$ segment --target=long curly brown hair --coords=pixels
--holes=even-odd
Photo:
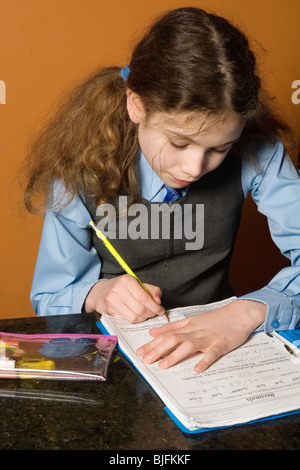
[[[126,82],[120,75],[120,67],[110,67],[97,71],[69,92],[55,116],[40,133],[33,143],[26,159],[26,176],[27,180],[24,198],[26,208],[33,213],[44,208],[53,182],[60,179],[72,199],[78,192],[96,199],[97,204],[108,202],[120,194],[128,195],[130,204],[140,199],[140,189],[135,169],[138,152],[137,126],[129,119],[126,106],[126,89],[131,89],[140,96],[147,115],[157,112],[197,113],[203,111],[216,114],[228,111],[234,112],[246,120],[246,125],[238,146],[244,145],[255,136],[273,137],[283,133],[289,135],[289,128],[273,111],[269,101],[261,86],[261,81],[257,74],[255,57],[244,34],[225,19],[196,8],[181,8],[171,11],[156,20],[134,49],[130,63],[130,73]]]

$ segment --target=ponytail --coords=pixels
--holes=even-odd
[[[78,193],[82,193],[89,197],[95,197],[97,205],[106,202],[112,199],[118,194],[128,195],[130,202],[138,199],[139,189],[135,174],[135,160],[137,156],[138,143],[136,126],[129,119],[126,106],[126,84],[120,75],[120,67],[102,68],[72,90],[61,105],[54,119],[42,130],[33,143],[26,159],[27,182],[24,198],[25,207],[33,214],[43,210],[53,182],[60,180],[70,196],[68,202]]]

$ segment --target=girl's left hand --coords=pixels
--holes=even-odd
[[[182,320],[167,324],[163,326],[149,331],[150,335],[155,338],[137,350],[137,355],[143,358],[143,363],[150,364],[159,360],[158,366],[162,369],[166,369],[172,366],[196,352],[203,352],[204,355],[194,368],[194,372],[202,372],[215,362],[218,358],[243,344],[251,333],[264,322],[267,311],[267,307],[264,303],[248,300],[236,300],[217,310],[193,316]]]

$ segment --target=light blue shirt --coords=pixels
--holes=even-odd
[[[261,301],[269,307],[264,325],[265,331],[294,329],[300,320],[300,175],[284,151],[283,145],[279,142],[275,145],[256,142],[252,146],[251,153],[257,156],[254,162],[250,154],[243,154],[241,180],[245,198],[249,191],[260,212],[267,217],[272,238],[284,256],[290,260],[291,265],[283,269],[265,286],[239,298]],[[37,315],[54,315],[80,313],[88,292],[99,279],[101,264],[97,253],[91,242],[90,216],[82,197],[77,195],[72,202],[61,210],[48,210],[45,214],[44,223],[32,287],[31,296],[32,305]],[[162,202],[166,192],[162,181],[149,165],[142,154],[138,166],[142,195],[147,201]],[[62,189],[58,183],[54,192],[56,198]]]

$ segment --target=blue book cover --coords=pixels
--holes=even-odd
[[[264,417],[262,411],[257,418],[249,419],[249,413],[247,418],[237,423],[232,423],[221,426],[214,426],[210,427],[204,426],[199,426],[199,427],[191,425],[191,427],[187,426],[180,417],[180,413],[173,412],[165,403],[164,409],[168,415],[181,430],[183,432],[189,434],[202,433],[218,429],[223,429],[232,426],[239,426],[245,424],[249,424],[261,421],[270,420],[286,416],[292,414],[296,414],[300,412],[300,396],[296,406],[288,410],[280,408],[280,403],[278,406],[278,399],[276,402],[276,407],[274,404],[274,413],[268,412]],[[146,381],[158,396],[164,401],[160,394],[159,389],[151,384],[148,379],[147,374],[143,373],[128,354],[127,354],[119,344],[119,349]],[[266,342],[269,341],[275,342],[275,349],[278,354],[278,358],[286,354],[285,360],[289,360],[288,355],[285,350],[281,348],[282,344],[274,337],[270,339],[263,333],[259,333],[266,338]],[[96,324],[103,334],[110,334],[110,332],[100,321]],[[252,400],[261,398],[264,394],[257,394]],[[251,406],[251,399],[245,406]],[[300,332],[299,330],[295,333],[300,336]],[[291,337],[296,338],[293,332]],[[116,330],[112,333],[117,335]],[[258,386],[263,384],[258,382]],[[272,396],[268,398],[272,400]],[[286,400],[285,396],[282,400]],[[299,391],[300,389],[300,382],[299,384]]]

